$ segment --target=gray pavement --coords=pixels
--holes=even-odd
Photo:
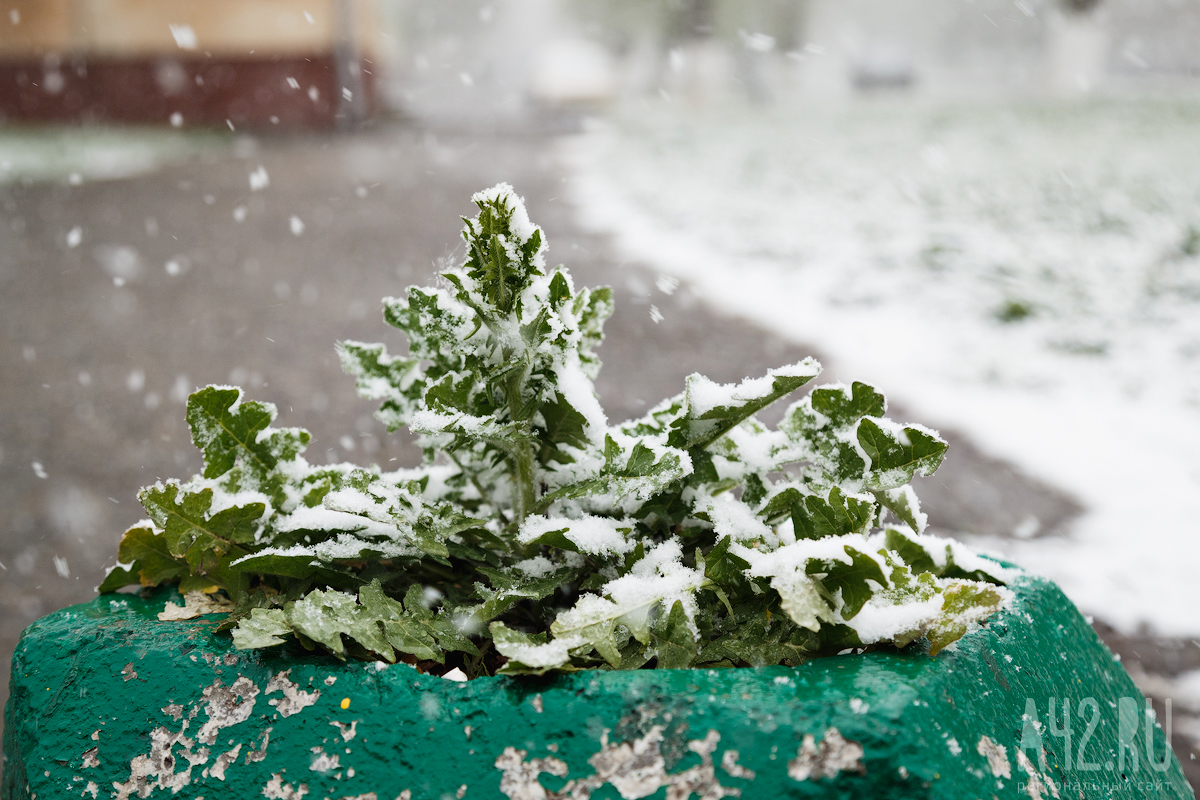
[[[388,435],[339,369],[332,344],[344,338],[400,344],[399,335],[381,322],[379,298],[431,280],[439,259],[458,256],[459,215],[471,214],[470,193],[505,179],[527,198],[531,216],[548,233],[550,261],[569,265],[578,283],[614,285],[618,309],[608,326],[598,390],[611,420],[633,416],[682,387],[684,376],[696,370],[730,382],[812,354],[742,321],[717,316],[685,284],[668,295],[642,265],[617,263],[603,238],[579,231],[561,193],[565,176],[553,158],[552,140],[540,134],[441,134],[411,126],[387,124],[350,136],[239,140],[140,177],[71,185],[65,181],[0,186],[0,565],[0,662],[6,665],[20,631],[41,614],[91,597],[124,529],[143,517],[135,491],[159,478],[188,477],[201,465],[182,416],[187,392],[209,383],[241,383],[253,398],[276,403],[282,424],[304,426],[314,434],[309,459],[408,464],[419,456],[404,434]],[[917,487],[936,528],[1005,537],[1031,514],[1041,522],[1041,535],[1055,535],[1080,510],[1073,500],[1022,475],[951,433],[951,455],[940,473]],[[248,176],[262,165],[269,176],[269,188],[252,192]],[[1170,668],[1145,650],[1150,672]],[[78,225],[83,239],[70,248],[67,233]],[[7,696],[7,668],[3,670],[0,699]],[[293,234],[293,216],[304,226]]]

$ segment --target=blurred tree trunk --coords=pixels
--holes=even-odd
[[[357,127],[368,115],[367,98],[363,73],[362,58],[356,27],[356,10],[353,5],[359,0],[335,0],[335,27],[334,56],[340,93],[336,100],[338,107],[336,117],[338,128],[348,130]]]
[[[1107,16],[1100,0],[1061,0],[1060,12],[1051,16],[1047,30],[1047,76],[1049,88],[1057,94],[1074,95],[1088,93],[1104,82],[1106,74],[1111,40]]]

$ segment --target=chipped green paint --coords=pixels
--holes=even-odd
[[[885,798],[1188,798],[1192,796],[1159,728],[1146,724],[1140,693],[1056,586],[1039,580],[1022,580],[1016,605],[935,658],[916,652],[851,655],[815,660],[797,668],[584,672],[544,679],[483,678],[465,684],[420,674],[411,667],[344,662],[295,650],[236,652],[227,636],[211,634],[216,618],[161,623],[155,616],[174,595],[106,595],[48,616],[27,629],[15,654],[4,744],[6,767],[0,800],[73,797],[346,798],[377,800],[612,798]],[[1067,702],[1074,722],[1070,753],[1048,715],[1053,697],[1059,726]]]

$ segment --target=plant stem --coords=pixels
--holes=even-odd
[[[515,487],[513,502],[514,510],[514,522],[519,526],[529,514],[533,513],[535,502],[534,469],[532,446],[523,444],[516,447],[513,455]]]
[[[513,523],[518,529],[527,516],[533,513],[536,500],[534,469],[534,446],[532,441],[518,441],[510,452],[513,466],[514,495],[512,499],[513,505]],[[527,437],[531,432],[531,426],[527,417],[522,414],[522,396],[529,374],[529,364],[528,353],[521,355],[524,366],[520,378],[506,387],[506,392],[510,416],[513,422],[521,426]],[[516,353],[509,353],[508,358],[514,358]]]

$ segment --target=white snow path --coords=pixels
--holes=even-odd
[[[963,430],[985,450],[1078,497],[1088,509],[1067,537],[980,542],[1019,564],[1055,579],[1082,609],[1128,631],[1145,622],[1162,635],[1200,636],[1200,522],[1192,509],[1200,499],[1200,303],[1186,293],[1136,295],[1161,263],[1175,264],[1166,253],[1200,200],[1200,157],[1157,160],[1153,151],[1129,153],[1143,171],[1112,178],[1105,203],[1129,230],[1092,233],[1062,216],[1088,206],[1085,199],[1031,208],[1019,191],[1048,168],[1024,153],[1024,164],[968,165],[947,180],[940,155],[907,188],[894,163],[858,159],[852,145],[814,150],[813,160],[832,161],[818,170],[838,177],[826,196],[820,186],[780,186],[804,181],[805,162],[781,156],[780,142],[746,124],[708,121],[712,133],[672,133],[680,153],[629,125],[564,143],[564,154],[574,171],[571,188],[581,224],[613,233],[620,254],[692,283],[710,305],[817,348],[836,362],[840,375],[872,383],[911,410],[915,420]],[[1035,269],[993,292],[976,253],[1000,251],[1018,260],[1043,258],[1066,277],[1054,285],[1039,285]],[[984,186],[1005,168],[1020,173],[1008,183],[996,176],[997,195],[1009,194],[983,214],[981,203],[938,215],[918,198],[941,186],[952,196],[973,182]],[[1063,174],[1089,177],[1087,159],[1106,158],[1104,140],[1081,141],[1079,157],[1050,141],[1035,123],[1016,123],[1013,135],[1021,135],[1021,124]],[[945,278],[917,272],[903,260],[929,256],[928,240],[954,241],[967,268]],[[1006,296],[1054,307],[1028,324],[1001,324],[989,311]],[[771,165],[770,177],[756,183],[729,177],[757,157]],[[1012,158],[1020,144],[981,145],[979,158]],[[1139,207],[1144,184],[1158,178],[1164,193]],[[1200,262],[1181,257],[1170,275],[1190,278]],[[970,140],[960,132],[960,141],[944,146],[952,153],[970,153]],[[1007,227],[987,215],[1023,217]],[[1186,119],[1165,134],[1188,132]],[[1072,275],[1076,260],[1092,264]],[[915,136],[899,148],[921,144]],[[884,233],[862,233],[873,224]]]

